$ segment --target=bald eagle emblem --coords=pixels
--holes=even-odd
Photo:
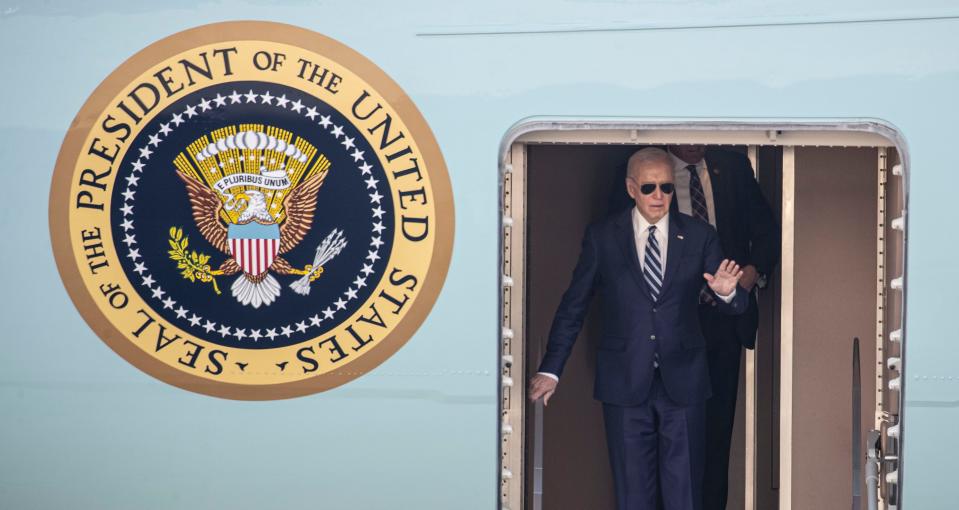
[[[224,128],[197,139],[174,160],[178,177],[184,182],[192,211],[192,217],[201,235],[215,248],[228,257],[216,269],[212,269],[207,255],[188,251],[188,239],[178,227],[171,228],[170,257],[177,262],[183,276],[192,281],[213,282],[215,292],[220,293],[215,277],[239,274],[231,286],[231,293],[239,303],[257,308],[272,304],[281,295],[281,285],[272,274],[300,276],[289,286],[296,294],[308,295],[310,284],[321,276],[325,265],[342,251],[347,244],[342,231],[335,229],[318,245],[313,262],[300,269],[293,266],[283,257],[306,237],[312,226],[318,193],[331,166],[329,160],[307,141],[279,128],[260,125],[243,125]]]

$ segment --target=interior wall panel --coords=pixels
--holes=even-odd
[[[876,374],[872,347],[875,335],[877,169],[877,153],[875,148],[836,148],[796,147],[795,152],[795,252],[793,327],[792,427],[791,508],[834,508],[851,500],[851,354],[853,336],[862,339],[862,386],[869,389]],[[873,392],[863,391],[861,430],[871,429],[875,401]]]

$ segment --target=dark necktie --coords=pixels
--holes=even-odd
[[[699,177],[696,165],[689,165],[685,167],[690,173],[690,192],[692,216],[705,222],[709,223],[708,208],[702,183]]]

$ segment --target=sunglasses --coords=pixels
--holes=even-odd
[[[642,194],[648,195],[654,192],[657,186],[656,184],[650,183],[645,184],[641,184],[639,188]],[[674,189],[674,183],[659,183],[659,189],[665,194],[669,194],[673,193]]]

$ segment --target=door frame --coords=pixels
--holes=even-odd
[[[792,444],[791,403],[791,334],[787,335],[787,319],[792,314],[791,285],[792,258],[788,251],[792,248],[791,225],[794,183],[786,171],[786,159],[791,147],[809,145],[896,147],[902,164],[896,174],[901,176],[905,204],[908,208],[909,172],[909,152],[902,133],[890,123],[875,119],[828,119],[771,121],[763,119],[673,119],[574,118],[533,117],[516,122],[504,135],[499,145],[498,262],[499,305],[496,331],[499,397],[497,418],[498,494],[501,509],[541,508],[542,452],[525,452],[528,417],[526,399],[526,339],[524,321],[525,279],[525,259],[526,145],[531,144],[650,145],[671,144],[744,145],[748,147],[756,171],[754,146],[784,146],[782,293],[783,354],[781,360],[781,376],[786,383],[781,385],[780,453],[780,510],[791,509],[790,460]],[[746,510],[755,510],[756,436],[755,365],[747,350],[746,365],[746,403],[753,408],[746,410]],[[901,392],[905,391],[905,334],[900,339]],[[904,273],[899,287],[903,292],[900,310],[904,332],[906,303]],[[527,474],[525,468],[528,454],[538,456],[540,462]],[[900,432],[904,424],[903,399],[899,399]],[[901,489],[902,463],[898,463],[896,483]],[[527,482],[534,484],[532,498],[527,498]],[[896,454],[901,460],[903,443],[900,439]],[[903,240],[904,268],[909,254]],[[541,418],[533,421],[539,430],[542,425]]]

